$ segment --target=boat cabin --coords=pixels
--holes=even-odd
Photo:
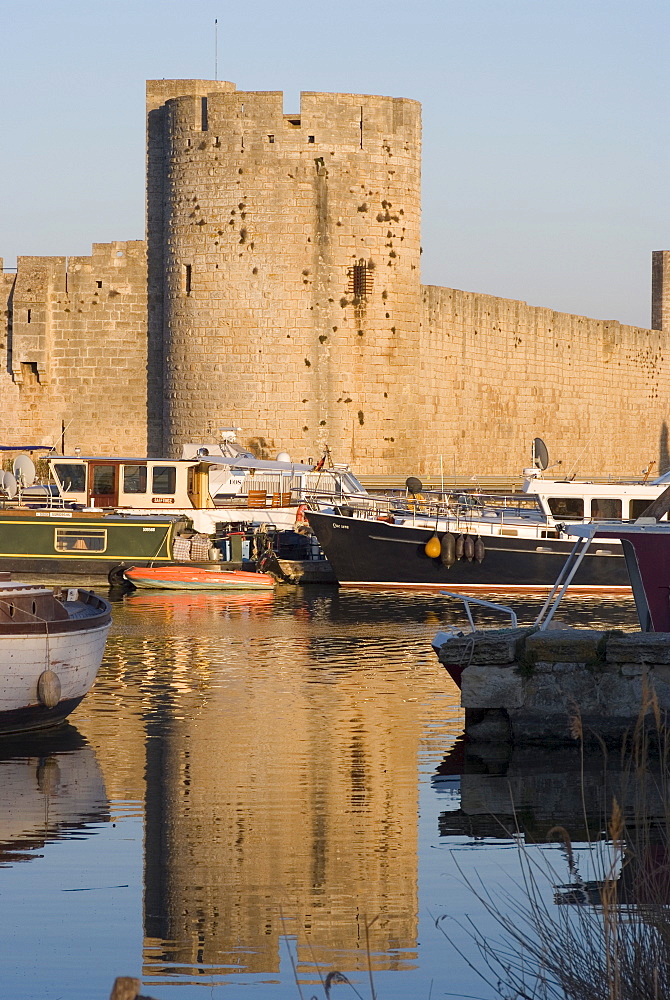
[[[60,497],[83,507],[164,511],[246,506],[265,507],[268,502],[273,506],[289,506],[305,496],[341,497],[366,492],[347,466],[335,466],[317,471],[312,466],[280,460],[269,461],[241,456],[230,457],[201,454],[192,459],[162,459],[53,456],[49,460],[50,472]]]
[[[62,497],[84,507],[97,508],[131,508],[166,512],[170,510],[200,509],[214,506],[209,491],[209,464],[198,461],[192,461],[137,458],[103,458],[58,456],[49,460],[50,472]]]
[[[663,491],[669,483],[657,481],[650,483],[619,482],[601,483],[581,481],[543,479],[537,476],[526,478],[523,485],[524,492],[536,496],[546,516],[556,522],[591,522],[609,520],[635,521],[644,511]]]

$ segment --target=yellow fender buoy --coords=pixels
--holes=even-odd
[[[427,556],[431,558],[436,558],[440,556],[441,552],[441,544],[437,535],[433,535],[425,545],[424,550]]]

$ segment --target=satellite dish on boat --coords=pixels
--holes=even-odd
[[[546,470],[548,466],[549,462],[548,450],[543,440],[537,437],[533,440],[532,451],[532,458],[533,466],[542,470]]]
[[[423,484],[421,480],[415,477],[410,476],[406,480],[405,484],[408,491],[413,494],[416,494],[421,492],[423,488]]]
[[[9,499],[13,499],[16,495],[18,491],[17,481],[14,475],[10,472],[5,472],[3,479],[3,489]]]
[[[288,452],[282,451],[277,454],[276,461],[281,462],[290,462],[290,456]]]
[[[24,487],[28,487],[34,484],[36,472],[35,466],[32,460],[28,455],[22,454],[15,458],[13,464],[13,471],[15,479]]]

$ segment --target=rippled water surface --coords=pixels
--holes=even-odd
[[[465,624],[462,606],[437,595],[287,587],[270,594],[134,593],[114,602],[114,623],[98,682],[64,728],[50,736],[0,743],[0,997],[106,1000],[116,975],[139,976],[144,994],[163,999],[325,996],[322,980],[336,969],[348,977],[362,996],[383,998],[493,995],[449,945],[434,920],[445,916],[458,945],[467,952],[466,913],[485,921],[462,874],[497,883],[514,872],[514,841],[495,820],[515,779],[538,824],[558,820],[556,803],[565,802],[566,764],[551,757],[505,761],[505,792],[493,781],[501,762],[466,762],[458,738],[463,730],[458,692],[434,656],[429,641],[448,623]],[[582,626],[636,628],[632,600],[573,600],[564,603],[562,618]],[[496,596],[528,624],[541,602]],[[331,996],[355,996],[347,985],[337,984]],[[476,616],[481,624],[501,623],[487,611]],[[538,789],[526,776],[539,771]]]

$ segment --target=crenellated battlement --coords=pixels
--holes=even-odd
[[[210,91],[204,81],[195,81],[189,94],[177,93],[188,85],[188,81],[157,81],[175,85],[161,89],[165,96],[164,109],[168,123],[167,131],[172,142],[184,141],[186,148],[203,148],[236,138],[241,148],[265,144],[268,153],[281,156],[287,153],[312,152],[317,148],[331,147],[366,153],[374,149],[392,156],[414,155],[420,142],[421,108],[418,102],[407,99],[370,95],[306,92],[301,93],[300,111],[294,115],[283,113],[283,92],[236,91],[232,84]],[[160,96],[153,91],[148,106],[155,105]],[[209,133],[196,138],[192,133]]]
[[[235,91],[236,87],[234,83],[226,81],[167,79],[148,80],[146,84],[146,103],[147,113],[158,109],[165,105],[170,100],[186,96],[197,97],[205,97],[209,94],[226,91]]]

